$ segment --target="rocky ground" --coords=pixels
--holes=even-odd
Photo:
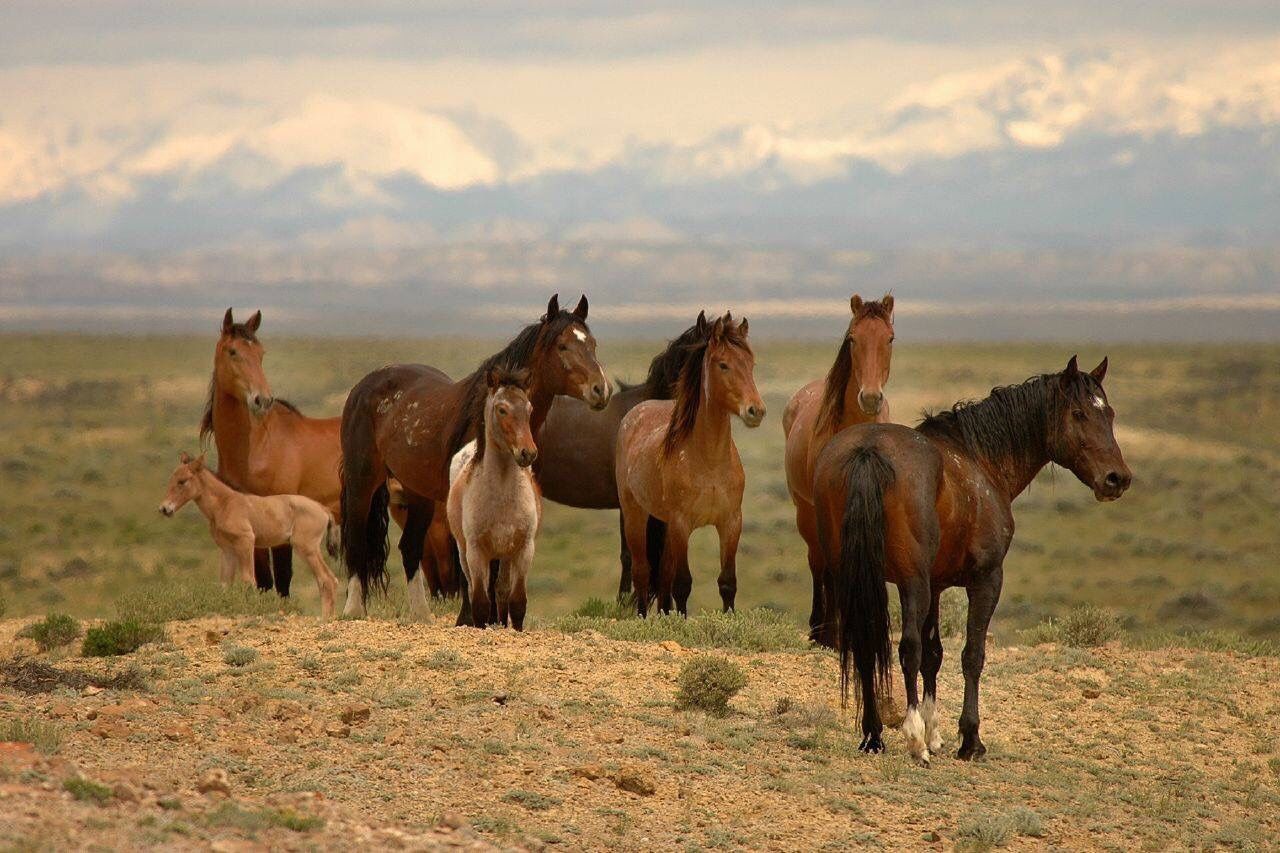
[[[1280,834],[1280,726],[1276,714],[1280,659],[1182,649],[1023,647],[997,642],[989,654],[983,701],[986,761],[965,764],[943,754],[928,769],[912,766],[896,731],[880,757],[859,754],[853,714],[839,707],[835,660],[824,652],[765,653],[712,650],[740,664],[749,679],[724,718],[674,708],[677,671],[695,653],[673,641],[647,644],[611,641],[596,633],[477,631],[390,621],[319,622],[295,615],[169,623],[165,640],[116,659],[79,659],[77,646],[42,654],[29,641],[11,639],[23,622],[0,622],[0,732],[11,741],[0,745],[0,848],[323,849],[353,847],[397,849],[839,849],[862,846],[986,849],[995,845],[1094,848],[1266,847]],[[948,645],[940,696],[951,750],[961,690],[957,649]]]

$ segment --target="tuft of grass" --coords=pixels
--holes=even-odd
[[[808,638],[787,616],[771,609],[756,608],[726,613],[705,611],[689,618],[676,614],[652,615],[645,619],[633,618],[620,619],[590,616],[572,615],[551,621],[548,627],[567,633],[594,630],[611,639],[635,642],[658,642],[672,639],[689,648],[722,648],[761,652],[808,649]]]
[[[678,676],[679,689],[676,700],[677,707],[683,709],[695,708],[719,716],[727,713],[729,700],[747,684],[747,675],[739,665],[725,658],[711,655],[697,655],[689,660],[682,666]]]
[[[533,811],[545,811],[562,803],[561,799],[536,792],[520,789],[512,789],[502,797],[503,801],[515,803]]]
[[[1247,637],[1233,631],[1207,629],[1181,632],[1166,632],[1147,634],[1129,639],[1126,644],[1137,649],[1185,648],[1219,652],[1234,652],[1250,656],[1261,656],[1280,657],[1280,643],[1262,638]]]
[[[1024,640],[1030,644],[1053,643],[1079,648],[1096,647],[1116,639],[1123,635],[1119,619],[1111,611],[1091,605],[1082,605],[1070,610],[1063,618],[1047,620],[1034,627],[1022,632]]]
[[[452,649],[438,649],[421,661],[423,666],[429,669],[441,671],[453,671],[464,668],[468,665],[460,653]]]
[[[325,820],[317,816],[303,815],[289,809],[247,809],[232,802],[225,802],[204,817],[209,826],[233,828],[253,832],[275,828],[283,828],[298,832],[308,832],[324,827]]]
[[[30,743],[37,751],[46,754],[54,754],[59,750],[64,738],[64,732],[59,726],[35,717],[17,717],[0,721],[0,742]]]
[[[31,624],[18,631],[17,636],[33,639],[42,651],[47,651],[67,644],[78,638],[82,630],[79,621],[67,614],[50,614],[42,620]]]
[[[88,779],[77,777],[65,779],[63,786],[76,800],[93,802],[99,805],[104,805],[114,799],[114,792],[111,787]]]
[[[636,617],[634,604],[619,601],[615,599],[608,599],[597,597],[591,597],[569,614],[569,618],[576,617],[590,619],[607,619],[620,620]]]
[[[37,660],[26,659],[9,661],[0,665],[0,683],[25,694],[49,693],[62,688],[77,690],[90,686],[116,690],[147,690],[149,686],[141,669],[133,665],[102,676],[76,669],[62,669]]]
[[[169,581],[149,583],[134,590],[116,601],[116,610],[121,619],[160,624],[170,621],[188,620],[212,615],[233,616],[256,616],[276,614],[282,612],[299,612],[292,599],[283,599],[272,593],[264,594],[245,584],[233,584],[225,586],[211,579],[185,579],[180,583]]]
[[[972,850],[987,850],[997,847],[1003,847],[1016,837],[1042,838],[1047,834],[1042,819],[1038,813],[1026,807],[1019,807],[1003,815],[994,815],[987,813],[975,813],[962,820],[957,828],[958,841],[957,849]]]
[[[145,623],[132,618],[119,621],[109,622],[90,628],[86,633],[82,646],[82,654],[87,657],[102,657],[129,654],[145,644],[163,639],[164,633],[160,626]]]
[[[252,648],[240,646],[230,646],[225,649],[223,657],[224,663],[236,667],[241,667],[246,666],[258,660],[259,654],[257,650]]]

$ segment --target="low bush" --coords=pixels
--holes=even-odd
[[[157,624],[173,621],[193,619],[211,615],[234,616],[250,616],[275,614],[281,612],[299,612],[292,599],[282,599],[273,592],[263,593],[248,585],[239,583],[225,586],[212,579],[191,579],[177,582],[171,580],[153,582],[129,593],[116,601],[116,609],[120,619]]]
[[[673,640],[688,648],[723,648],[762,652],[808,649],[808,636],[785,615],[769,609],[757,608],[727,613],[705,611],[687,619],[677,614],[652,615],[645,619],[571,615],[552,621],[547,627],[571,634],[593,629],[611,639],[638,642],[655,642]]]
[[[86,632],[82,647],[82,654],[87,657],[101,657],[122,655],[131,653],[144,644],[161,640],[164,636],[163,630],[156,625],[143,623],[131,618],[118,621],[104,623],[91,628]]]
[[[236,667],[242,667],[252,663],[258,660],[259,654],[255,649],[247,647],[237,646],[228,646],[224,652],[223,659],[226,664]]]
[[[65,780],[63,786],[76,800],[93,802],[99,805],[104,805],[114,799],[114,792],[112,787],[80,777],[73,777]]]
[[[1043,838],[1047,834],[1041,817],[1037,812],[1025,807],[1018,807],[1003,815],[994,815],[983,813],[972,814],[960,822],[957,829],[957,850],[982,850],[1004,846],[1017,837]]]
[[[1122,630],[1119,620],[1111,611],[1091,605],[1082,605],[1073,609],[1060,619],[1050,619],[1022,632],[1025,641],[1031,644],[1054,643],[1077,648],[1096,647],[1121,637]]]
[[[711,655],[697,655],[682,665],[678,678],[679,689],[676,700],[677,707],[683,709],[697,709],[719,716],[727,713],[729,700],[747,684],[747,675],[739,665],[725,658]]]
[[[61,746],[64,736],[63,730],[53,723],[34,717],[18,717],[0,720],[0,742],[30,743],[36,750],[45,754],[52,754],[57,752]]]
[[[40,621],[30,624],[19,631],[17,636],[33,639],[41,650],[45,651],[65,645],[78,638],[82,630],[79,621],[67,614],[50,614]]]

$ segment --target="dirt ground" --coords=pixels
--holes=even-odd
[[[171,622],[166,641],[109,661],[37,653],[30,641],[11,639],[22,622],[0,622],[0,724],[38,723],[58,741],[42,753],[25,744],[0,744],[0,848],[331,849],[349,847],[404,849],[773,849],[1056,847],[1125,849],[1266,848],[1280,835],[1280,725],[1276,714],[1280,659],[1179,649],[1017,647],[997,641],[989,653],[982,698],[986,760],[970,764],[950,758],[961,694],[958,648],[948,644],[940,688],[947,749],[928,769],[911,765],[898,732],[888,732],[886,755],[858,754],[855,716],[838,705],[835,658],[825,652],[773,653],[709,652],[736,660],[750,678],[724,719],[674,709],[677,670],[695,652],[673,642],[643,644],[611,641],[596,633],[481,631],[387,621],[318,622],[301,616]],[[56,688],[24,680],[24,659],[100,676],[134,666],[145,683],[136,689]]]

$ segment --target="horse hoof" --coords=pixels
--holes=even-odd
[[[980,759],[986,754],[986,747],[979,742],[977,745],[964,745],[956,752],[956,758],[960,760],[968,761]]]
[[[866,735],[859,747],[859,751],[869,754],[878,754],[884,751],[884,744],[879,735]]]

